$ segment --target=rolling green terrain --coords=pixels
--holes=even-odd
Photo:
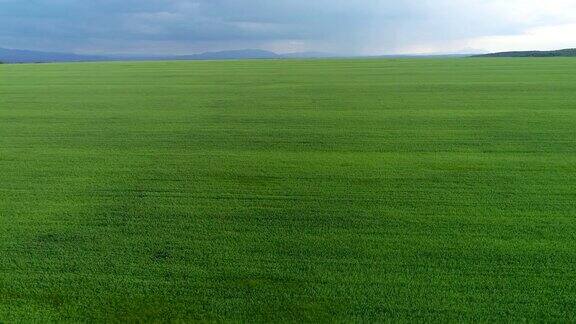
[[[475,55],[475,57],[576,57],[576,48],[571,48],[573,49],[569,49],[546,51],[522,51],[502,52],[486,54],[479,55]]]
[[[0,322],[61,321],[304,321],[308,322],[408,320],[417,321],[576,321],[576,60],[567,58],[519,60],[509,59],[258,61],[0,65]]]

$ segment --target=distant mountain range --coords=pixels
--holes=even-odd
[[[0,62],[9,63],[23,63],[46,62],[67,62],[90,61],[99,61],[106,60],[106,57],[87,55],[82,55],[63,53],[46,52],[26,50],[0,48]]]
[[[563,50],[543,51],[519,51],[503,52],[487,54],[472,56],[475,57],[576,57],[576,49],[561,49]]]
[[[198,54],[184,55],[168,55],[164,56],[158,55],[87,55],[68,53],[46,52],[40,51],[0,48],[0,62],[7,63],[38,63],[61,62],[122,61],[153,61],[166,60],[170,61],[181,60],[225,60],[248,59],[292,59],[325,58],[350,57],[349,56],[318,52],[301,52],[295,53],[279,54],[269,51],[257,49],[250,49],[208,52]],[[562,49],[564,50],[546,51],[520,51],[504,52],[485,54],[451,54],[393,55],[369,56],[366,58],[415,58],[448,57],[567,57],[576,57],[576,49]]]
[[[276,59],[299,58],[323,58],[338,57],[338,55],[328,53],[312,52],[303,52],[297,53],[279,54],[269,51],[255,49],[251,49],[211,52],[207,52],[199,54],[185,55],[162,56],[122,55],[108,55],[104,56],[94,55],[85,55],[66,53],[44,52],[38,51],[0,48],[0,62],[7,63],[37,63],[60,62],[79,62],[102,61],[134,61],[157,60],[223,60],[246,59]]]

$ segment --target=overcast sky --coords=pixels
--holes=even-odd
[[[576,47],[576,0],[322,0],[0,0],[0,47],[101,54],[106,53],[179,54],[232,49],[257,48],[282,52],[319,51],[336,53],[373,55],[380,54],[470,52],[539,49],[554,49]]]

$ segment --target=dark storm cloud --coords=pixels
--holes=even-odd
[[[509,32],[520,27],[510,25],[493,17],[487,19],[478,11],[484,1],[476,0],[463,7],[461,1],[443,0],[402,1],[364,0],[137,0],[0,0],[0,46],[39,49],[91,52],[149,52],[166,53],[256,47],[279,50],[321,50],[351,53],[382,51],[392,51],[415,44],[431,41],[444,41],[481,35]]]

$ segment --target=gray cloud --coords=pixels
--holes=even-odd
[[[474,37],[520,33],[531,24],[509,20],[506,15],[495,14],[490,7],[496,0],[471,0],[467,1],[447,0],[392,1],[382,0],[90,0],[0,0],[0,46],[49,50],[87,52],[184,53],[237,48],[261,48],[282,51],[316,50],[346,53],[388,53],[438,44],[453,42]]]

